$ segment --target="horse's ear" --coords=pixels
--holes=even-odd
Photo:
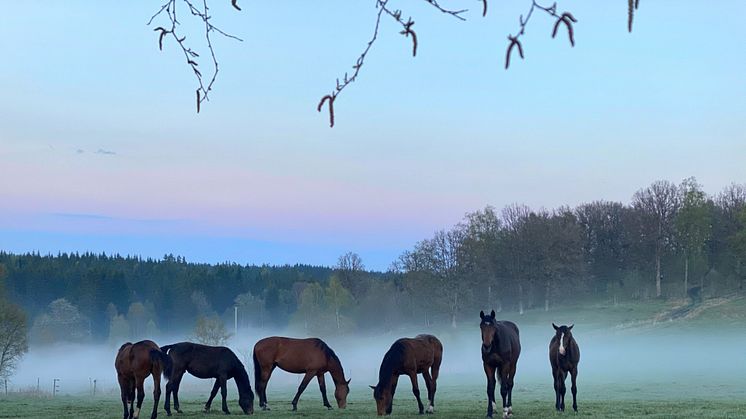
[[[552,324],[553,327],[556,331],[559,330],[559,327],[553,323]]]
[[[573,324],[567,328],[569,329],[567,330],[572,330],[572,329],[574,326],[574,324]]]
[[[493,310],[492,309],[490,316],[494,319],[496,315],[495,311]]]
[[[351,379],[348,379],[346,382],[347,385],[349,385],[351,381]]]
[[[371,385],[369,387],[375,391],[376,387]]]
[[[480,312],[480,318],[483,319],[484,319],[485,315],[483,310],[481,311]]]

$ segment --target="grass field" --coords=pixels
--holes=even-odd
[[[645,303],[611,304],[586,304],[574,307],[558,307],[547,312],[536,310],[524,314],[504,313],[502,317],[516,321],[521,329],[522,350],[513,397],[515,418],[556,418],[567,417],[614,418],[746,418],[746,298],[736,296],[726,299],[713,299],[678,317],[685,302],[653,300]],[[29,365],[39,365],[35,371],[21,366],[14,390],[7,396],[0,396],[0,418],[121,418],[122,412],[111,365],[114,349],[99,349],[84,353],[89,372],[66,373],[62,367],[76,362],[42,353],[28,357]],[[343,359],[346,372],[353,378],[348,409],[328,411],[322,407],[317,387],[312,383],[302,397],[297,412],[290,412],[290,400],[300,377],[281,373],[273,376],[269,390],[270,412],[256,411],[255,418],[296,418],[375,417],[375,405],[367,385],[374,384],[381,355],[396,337],[416,334],[419,330],[399,330],[380,335],[356,336],[346,339],[332,337],[328,340]],[[444,358],[436,401],[436,418],[483,418],[486,411],[485,381],[478,352],[479,342],[477,322],[465,320],[463,327],[429,331],[438,335],[444,343]],[[554,411],[554,397],[546,352],[552,322],[575,322],[575,334],[581,346],[578,413]],[[183,413],[174,417],[222,417],[219,400],[213,403],[213,411],[207,415],[201,411],[212,382],[193,379],[186,381],[181,397]],[[394,403],[393,417],[419,417],[409,385],[402,383]],[[36,396],[25,391],[36,383],[36,376],[49,377],[63,377],[63,395],[52,398],[47,394]],[[96,398],[84,397],[88,376],[99,377],[99,394]],[[229,385],[229,407],[235,415],[240,412],[236,399],[235,386]],[[148,418],[152,407],[152,391],[148,387],[141,417]],[[246,342],[235,343],[235,348],[250,347],[256,336],[245,336]],[[568,390],[566,405],[571,405],[571,396]],[[76,386],[71,383],[77,378],[81,382]],[[159,416],[166,417],[161,405]],[[420,378],[420,386],[424,396],[424,386]]]
[[[573,417],[604,418],[746,418],[746,402],[721,400],[716,401],[696,400],[677,401],[673,400],[580,400],[578,413],[556,413],[553,408],[553,400],[549,398],[514,401],[514,418],[550,418]],[[53,400],[28,397],[15,397],[0,401],[0,418],[121,418],[121,405],[115,398],[89,399],[70,397],[60,397]],[[258,418],[358,418],[375,417],[375,405],[372,399],[354,398],[348,405],[348,409],[327,411],[318,400],[303,400],[297,412],[290,412],[290,400],[277,400],[270,404],[273,410],[265,412],[257,411],[254,416]],[[449,396],[436,399],[437,408],[434,417],[449,418],[479,418],[485,416],[486,403],[481,394],[483,389],[475,387],[461,390],[462,396]],[[201,412],[204,400],[189,397],[182,402],[183,414],[175,414],[174,417],[223,417],[219,404],[214,404],[212,412],[208,414]],[[419,417],[414,399],[401,397],[396,399],[392,416],[399,417]],[[144,403],[141,417],[148,418],[152,407],[152,398],[149,394]],[[233,414],[240,413],[236,401],[232,400],[229,404]],[[162,408],[158,417],[166,417]]]

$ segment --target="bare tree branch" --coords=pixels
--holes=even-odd
[[[405,21],[402,17],[402,11],[397,9],[392,11],[388,4],[390,0],[375,0],[375,5],[378,10],[376,17],[373,33],[365,48],[352,67],[354,71],[351,76],[346,72],[341,82],[339,78],[336,81],[335,89],[329,94],[323,96],[316,108],[320,113],[324,104],[328,102],[330,127],[334,127],[334,114],[333,105],[335,100],[347,86],[356,81],[368,53],[377,39],[380,26],[381,18],[384,13],[389,16],[397,23],[403,27],[400,33],[406,37],[411,37],[413,45],[412,51],[413,57],[416,56],[418,44],[417,36],[415,32],[412,28],[415,23],[410,16]],[[466,19],[461,15],[469,10],[467,9],[453,10],[442,7],[437,0],[424,0],[424,1],[443,13],[454,17],[462,21]],[[486,0],[483,0],[485,5],[486,8]]]
[[[201,102],[208,100],[219,71],[218,62],[212,42],[211,33],[215,32],[225,37],[240,41],[241,39],[222,30],[212,24],[207,0],[202,0],[202,8],[197,7],[191,0],[168,0],[151,18],[146,25],[150,25],[156,18],[165,14],[171,27],[158,27],[153,30],[159,32],[159,47],[162,51],[164,37],[169,34],[181,48],[188,64],[196,77],[198,84],[196,91],[197,101],[197,110],[199,114]],[[204,35],[210,55],[212,67],[210,78],[205,78],[200,70],[198,59],[201,57],[196,51],[186,44],[186,36],[179,36],[177,33],[180,23],[177,17],[177,4],[184,5],[192,16],[201,20],[204,24]],[[232,0],[232,6],[238,10],[242,10],[237,4],[237,0]]]
[[[526,16],[520,15],[519,19],[520,27],[516,35],[508,35],[509,44],[507,49],[505,69],[509,69],[511,52],[514,46],[518,48],[519,54],[522,60],[524,57],[522,45],[519,38],[524,35],[528,24],[535,10],[540,10],[557,19],[553,29],[552,37],[554,38],[561,23],[563,23],[567,26],[570,43],[574,48],[574,32],[572,24],[578,22],[569,12],[557,13],[557,2],[547,7],[540,5],[536,0],[532,0],[531,6]]]

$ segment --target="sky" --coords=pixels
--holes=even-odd
[[[0,249],[15,252],[101,251],[157,257],[170,253],[198,262],[334,264],[342,252],[357,251],[369,269],[386,269],[397,256],[434,232],[455,225],[467,212],[516,203],[548,208],[600,199],[628,202],[635,191],[661,178],[677,182],[694,175],[711,195],[733,182],[746,183],[746,29],[739,20],[746,12],[746,2],[642,1],[631,34],[626,31],[626,2],[560,1],[577,19],[574,49],[563,32],[551,39],[552,20],[543,14],[533,16],[524,39],[525,60],[513,59],[510,70],[503,69],[507,35],[518,29],[518,16],[529,9],[529,1],[490,2],[487,18],[481,18],[480,2],[468,2],[467,22],[459,22],[421,2],[391,0],[391,4],[413,18],[419,41],[417,57],[411,57],[411,42],[390,19],[383,19],[380,32],[358,79],[335,102],[336,126],[329,129],[327,115],[316,111],[317,102],[351,66],[370,38],[375,20],[375,1],[239,1],[244,10],[238,12],[227,2],[211,1],[214,24],[244,41],[215,38],[214,43],[221,69],[209,101],[195,114],[195,80],[172,39],[159,52],[156,32],[145,24],[158,7],[142,2],[46,1],[8,2],[0,20]],[[185,34],[198,52],[206,53],[198,27],[184,16]]]

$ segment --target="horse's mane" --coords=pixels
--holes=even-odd
[[[377,387],[376,385],[376,394],[380,395],[383,389],[389,386],[393,377],[394,369],[403,363],[406,349],[405,345],[401,339],[394,342],[394,343],[384,357],[379,372],[379,382]]]
[[[327,358],[327,359],[331,359],[341,364],[341,362],[336,354],[323,340],[319,339],[315,339],[315,345],[324,353]]]

